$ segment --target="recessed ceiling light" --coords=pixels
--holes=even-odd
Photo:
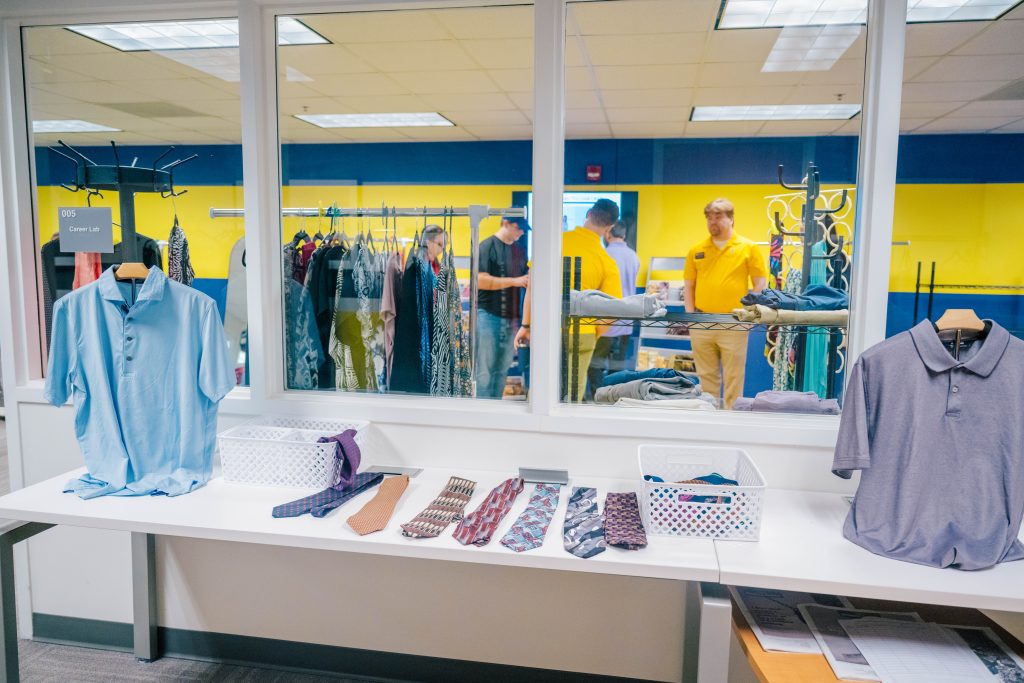
[[[218,19],[217,20],[173,21],[103,24],[66,26],[67,29],[122,51],[178,50],[204,48],[237,48],[239,44],[237,19]],[[324,44],[330,41],[294,18],[280,17],[278,21],[278,45]]]
[[[739,106],[698,106],[693,108],[690,121],[758,121],[781,120],[845,120],[856,116],[861,110],[861,104],[805,104],[803,105],[761,105]]]
[[[859,36],[863,29],[859,26],[839,25],[835,26],[787,27],[782,30],[761,70],[765,72],[798,71],[825,71],[830,69],[843,55]]]
[[[384,127],[455,126],[452,122],[436,112],[423,112],[421,113],[386,113],[364,114],[296,114],[295,117],[322,128],[359,128]]]
[[[865,24],[867,14],[867,0],[723,0],[716,28],[725,29],[760,28],[794,26],[813,26],[843,24]],[[996,19],[1023,0],[908,0],[907,23],[970,21]]]
[[[121,129],[111,127],[82,120],[70,119],[72,120],[33,120],[33,133],[58,133],[87,132],[119,132]]]

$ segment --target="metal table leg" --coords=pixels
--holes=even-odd
[[[132,532],[131,537],[133,608],[133,620],[134,654],[138,660],[148,662],[159,658],[157,639],[155,560],[154,554],[155,538],[152,534]]]
[[[687,589],[684,641],[683,678],[684,683],[727,683],[731,632],[731,602],[726,587],[712,583],[689,582]]]
[[[12,522],[0,528],[0,646],[0,671],[3,675],[3,680],[9,683],[16,683],[20,680],[19,671],[18,641],[13,552],[14,545],[54,526],[50,524]]]

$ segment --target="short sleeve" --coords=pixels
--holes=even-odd
[[[697,278],[697,273],[693,257],[694,253],[694,249],[691,248],[687,254],[685,260],[683,274],[684,280],[695,281]]]
[[[858,360],[849,376],[842,412],[832,468],[833,473],[845,479],[850,479],[853,470],[861,470],[870,468],[871,464],[870,441],[868,425],[866,375],[862,360]]]
[[[494,248],[489,238],[484,240],[479,244],[478,251],[478,272],[494,275],[493,269],[494,269],[493,257]]]
[[[201,344],[198,381],[201,392],[214,403],[219,402],[236,384],[235,374],[228,352],[228,348],[221,321],[216,311],[216,306],[211,301],[206,307],[203,317],[201,333]]]
[[[69,321],[69,315],[65,300],[59,300],[54,306],[52,316],[52,328],[47,373],[44,386],[44,398],[53,405],[60,406],[67,402],[71,394],[77,362],[74,338]]]
[[[760,277],[768,279],[769,274],[767,264],[760,249],[755,245],[750,245],[747,261],[748,272],[751,279]]]

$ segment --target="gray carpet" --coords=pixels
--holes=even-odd
[[[151,663],[138,662],[132,654],[112,651],[42,643],[22,639],[19,643],[21,681],[28,683],[134,683],[138,682],[203,683],[364,683],[368,680],[308,675],[291,672],[168,658],[163,658]],[[0,420],[0,495],[9,492],[6,428],[5,420]]]

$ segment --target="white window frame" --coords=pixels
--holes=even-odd
[[[3,20],[0,95],[0,160],[3,238],[0,242],[0,264],[11,276],[0,279],[0,350],[8,404],[43,402],[41,380],[30,378],[42,363],[38,346],[39,310],[26,310],[26,302],[36,302],[39,283],[32,234],[22,227],[34,223],[33,160],[22,71],[21,27],[113,21],[239,16],[245,225],[249,271],[265,274],[247,281],[251,388],[235,388],[221,406],[223,414],[279,413],[353,417],[388,423],[576,434],[630,436],[737,442],[768,442],[796,447],[832,447],[839,423],[836,417],[619,410],[561,404],[558,395],[560,352],[560,233],[541,229],[535,232],[533,267],[534,291],[552,294],[533,297],[532,400],[525,404],[478,400],[285,391],[284,387],[279,232],[281,199],[274,22],[277,15],[344,11],[508,5],[510,0],[407,0],[400,2],[341,0],[327,4],[296,0],[229,2],[194,0],[186,5],[154,2],[142,5],[121,0],[62,0],[59,8],[39,10],[39,0],[10,0],[0,12]],[[884,338],[906,9],[904,2],[869,0],[868,47],[858,176],[856,250],[848,364],[868,346]],[[564,33],[566,0],[535,0],[535,62],[534,89],[533,191],[537,225],[560,225],[564,148]],[[19,446],[16,424],[8,430],[13,452]],[[12,458],[12,484],[21,486],[21,474]]]

